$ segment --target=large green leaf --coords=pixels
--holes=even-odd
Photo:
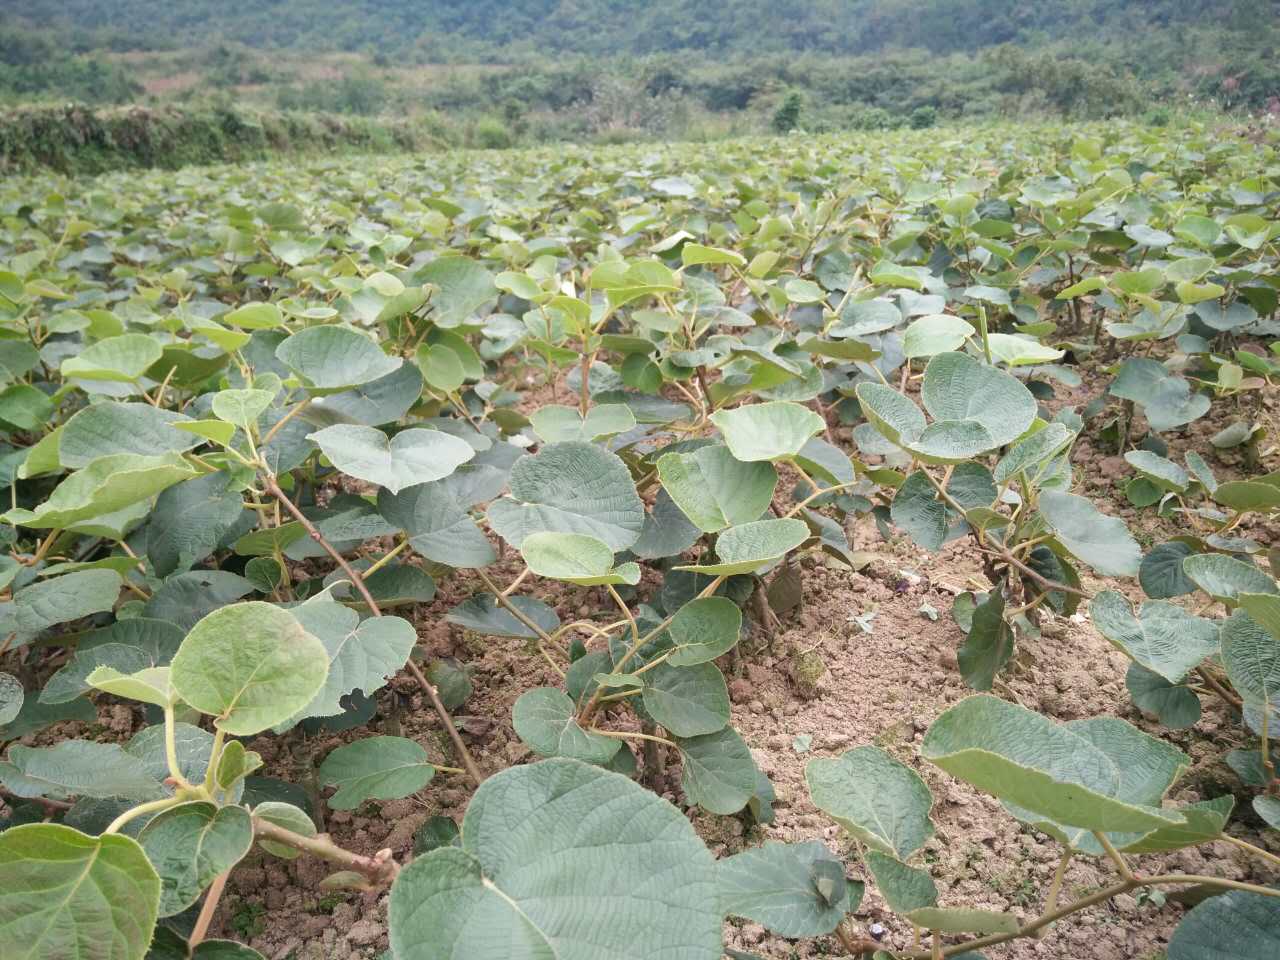
[[[317,769],[322,784],[336,786],[337,790],[328,802],[333,809],[350,811],[369,799],[390,800],[402,798],[420,790],[432,780],[435,770],[425,749],[419,744],[406,738],[393,736],[374,736],[354,741],[331,751]]]
[[[1064,724],[1066,728],[1092,745],[1111,761],[1111,768],[1099,766],[1092,771],[1098,778],[1085,785],[1100,794],[1140,807],[1159,808],[1165,796],[1176,780],[1190,764],[1190,758],[1175,747],[1144,733],[1121,719],[1109,717],[1096,717]],[[1077,850],[1097,856],[1107,853],[1090,830],[1044,820],[1014,804],[1006,803],[1010,812]],[[1123,847],[1140,839],[1146,830],[1127,834],[1111,833],[1110,840],[1117,846]]]
[[[399,431],[390,439],[378,428],[353,424],[336,424],[308,435],[337,468],[354,477],[382,486],[394,494],[405,488],[446,478],[459,466],[476,456],[474,448],[462,439],[438,430],[416,428]]]
[[[742,626],[742,613],[737,605],[725,597],[712,596],[689,601],[676,612],[667,630],[674,647],[666,662],[674,666],[689,666],[714,660],[734,647],[739,639]]]
[[[305,385],[318,391],[337,391],[374,381],[395,371],[403,364],[401,358],[388,356],[370,337],[352,328],[338,325],[326,325],[303,329],[282,341],[274,353],[277,359],[299,376]]]
[[[615,568],[613,550],[604,542],[594,537],[580,534],[555,532],[537,532],[525,537],[520,548],[521,554],[531,572],[537,575],[583,586],[611,584],[625,584],[634,585],[639,582],[640,569],[636,563],[625,563]]]
[[[228,473],[222,471],[184,481],[164,490],[157,499],[147,527],[147,555],[158,575],[164,577],[181,570],[185,571],[211,555],[225,537],[245,515],[243,495],[234,488],[234,481]]]
[[[903,353],[908,358],[927,357],[958,349],[977,332],[973,325],[959,317],[946,314],[929,314],[916,319],[907,327],[903,337]]]
[[[547,443],[574,441],[588,442],[626,432],[635,428],[636,424],[635,416],[625,404],[611,403],[590,407],[584,420],[577,408],[554,404],[541,407],[530,416],[530,422],[540,438]]]
[[[905,913],[937,905],[937,889],[932,879],[926,871],[908,866],[897,859],[874,850],[868,850],[864,856],[864,861],[874,878],[879,891],[894,912]]]
[[[1160,362],[1149,358],[1132,358],[1125,361],[1109,389],[1110,394],[1142,404],[1149,426],[1156,432],[1164,432],[1193,421],[1206,414],[1211,406],[1207,395],[1192,392],[1187,380],[1173,374]]]
[[[709,445],[687,453],[668,453],[659,458],[657,468],[664,488],[686,517],[704,532],[717,532],[727,527],[757,520],[768,510],[777,484],[777,471],[767,462],[744,462],[738,459],[723,445]]]
[[[1184,573],[1202,590],[1215,599],[1235,603],[1241,593],[1280,594],[1280,590],[1275,581],[1252,562],[1220,554],[1194,554],[1185,558],[1182,564]]]
[[[1175,604],[1160,600],[1142,602],[1136,617],[1129,602],[1116,591],[1103,591],[1090,602],[1090,615],[1099,632],[1116,647],[1142,666],[1176,683],[1218,649],[1218,628],[1214,622],[1193,615]]]
[[[65,528],[111,513],[148,499],[167,487],[197,475],[198,470],[176,453],[152,457],[144,457],[128,454],[101,457],[67,477],[34,511],[16,508],[0,517],[7,522],[38,529]]]
[[[1025,469],[1031,475],[1037,473],[1035,469],[1059,454],[1070,442],[1075,435],[1062,423],[1049,423],[1012,446],[996,465],[993,476],[996,483],[1001,485]]]
[[[116,834],[92,838],[69,827],[50,823],[16,826],[0,833],[0,940],[6,960],[144,960],[156,922],[161,886],[159,877],[136,840]]]
[[[324,684],[316,695],[293,719],[333,716],[343,713],[342,698],[358,690],[367,696],[382,688],[407,662],[417,640],[417,633],[410,621],[394,616],[373,617],[362,620],[355,611],[333,600],[326,591],[289,611],[306,632],[319,639],[328,652],[329,664]]]
[[[99,666],[86,677],[86,682],[93,688],[126,699],[130,699],[164,708],[176,702],[177,698],[170,681],[170,671],[168,667],[145,667],[140,670],[125,672],[110,666]]]
[[[890,518],[894,524],[905,532],[922,549],[929,552],[937,552],[946,540],[951,517],[945,504],[938,495],[935,488],[924,471],[918,470],[908,476],[895,492],[890,507]]]
[[[717,732],[729,723],[731,710],[726,681],[718,668],[710,661],[680,668],[665,661],[644,674],[645,684],[642,696],[645,708],[655,721],[677,737],[693,737]]]
[[[1135,662],[1130,664],[1126,674],[1126,685],[1135,706],[1144,711],[1154,714],[1162,725],[1171,729],[1186,729],[1192,727],[1201,717],[1202,709],[1198,695],[1184,684],[1175,683]]]
[[[485,567],[496,560],[496,554],[488,540],[448,484],[437,482],[414,485],[394,494],[384,488],[378,492],[378,512],[390,523],[406,532],[414,550],[430,560],[456,568]]]
[[[1164,826],[1120,847],[1121,851],[1137,854],[1164,852],[1202,844],[1219,838],[1231,815],[1235,802],[1232,796],[1226,795],[1221,797],[1179,807],[1178,812],[1184,817],[1185,823]]]
[[[142,334],[133,333],[112,337],[96,342],[63,361],[59,370],[64,378],[77,380],[127,383],[139,380],[150,366],[161,358],[162,348],[158,339]]]
[[[1065,825],[1108,832],[1149,831],[1166,824],[1182,822],[1178,814],[1116,800],[1111,794],[1118,788],[1120,773],[1107,755],[1067,727],[1024,708],[985,694],[969,697],[943,713],[928,730],[922,745],[923,755],[949,773],[1030,812]],[[1098,783],[1111,787],[1105,793],[1091,787]]]
[[[1093,567],[1097,572],[1110,576],[1135,576],[1142,558],[1140,548],[1121,519],[1102,514],[1088,499],[1078,495],[1046,489],[1041,493],[1039,503],[1040,513],[1058,540],[1073,556]]]
[[[1003,446],[1018,438],[1031,426],[1037,412],[1036,400],[1022,383],[1012,376],[963,353],[949,352],[936,355],[926,367],[921,393],[922,404],[935,421],[978,421],[992,437],[992,446]]]
[[[754,920],[778,935],[790,938],[820,936],[830,933],[843,918],[857,907],[863,892],[862,884],[846,882],[843,866],[820,841],[786,844],[769,840],[764,845],[718,861],[716,871],[721,907],[726,914]]]
[[[991,690],[996,675],[1013,655],[1015,638],[1013,629],[1005,618],[1005,604],[1001,584],[991,591],[986,598],[974,606],[966,639],[957,653],[957,662],[963,678],[968,686],[979,691]]]
[[[159,782],[141,761],[127,753],[119,745],[83,740],[63,740],[51,746],[31,747],[15,744],[8,749],[8,762],[0,762],[0,779],[11,792],[21,797],[47,797],[55,799],[76,796],[103,798],[118,797],[141,802],[160,798],[164,792]]]
[[[220,874],[230,869],[248,853],[253,841],[253,828],[250,816],[244,808],[235,806],[218,807],[211,803],[199,801],[181,804],[163,811],[150,820],[139,835],[139,841],[160,876],[162,886],[159,913],[163,918],[179,913],[195,903],[205,888]]]
[[[1229,891],[1205,900],[1190,911],[1178,926],[1169,944],[1167,960],[1271,960],[1280,954],[1280,898],[1242,891]]]
[[[121,576],[112,570],[83,570],[36,582],[16,592],[13,601],[13,625],[20,634],[34,635],[52,626],[102,612],[111,610],[117,599],[121,588]]]
[[[756,795],[760,776],[746,744],[740,735],[728,725],[714,733],[677,740],[683,764],[682,785],[687,799],[711,813],[726,815],[738,812]]]
[[[491,503],[487,515],[493,530],[518,548],[528,534],[545,531],[584,534],[603,541],[615,551],[625,550],[637,540],[644,525],[645,511],[626,466],[618,456],[591,444],[576,442],[549,444],[534,455],[524,456],[514,464],[509,479],[511,496]]]
[[[227,389],[214,394],[211,404],[212,411],[217,418],[246,430],[253,430],[257,425],[260,417],[271,405],[275,395],[272,391],[259,389]]]
[[[61,465],[70,469],[82,468],[101,456],[128,454],[150,457],[189,450],[201,443],[201,438],[173,427],[174,422],[187,422],[187,417],[143,403],[124,403],[108,401],[92,405],[76,413],[63,426],[58,438],[58,455]]]
[[[1220,633],[1222,663],[1234,688],[1247,704],[1271,709],[1280,703],[1280,639],[1242,610],[1237,610],[1232,616],[1221,622]]]
[[[1214,501],[1235,511],[1269,511],[1280,508],[1280,485],[1258,481],[1229,481],[1219,485],[1210,493]]]
[[[649,960],[661,956],[690,960],[719,960],[722,954],[722,918],[713,859],[681,812],[623,776],[569,760],[558,759],[507,770],[485,780],[470,802],[463,825],[463,846],[436,849],[405,867],[392,890],[390,909],[390,944],[396,956],[435,960],[463,957],[507,957],[528,960]],[[583,924],[586,917],[609,919]]]
[[[1243,592],[1238,595],[1240,606],[1251,618],[1265,629],[1280,643],[1280,595],[1272,593],[1251,593]]]
[[[900,859],[906,859],[934,834],[929,816],[933,798],[926,784],[915,772],[879,748],[863,745],[848,751],[836,759],[814,759],[805,768],[805,779],[814,804],[869,846]]]
[[[478,594],[453,607],[444,618],[449,622],[484,635],[525,639],[538,638],[538,633],[500,604],[494,596],[489,594]],[[521,596],[513,596],[507,599],[523,616],[546,632],[554,632],[560,625],[560,620],[554,609],[536,598]]]
[[[537,687],[527,691],[518,698],[512,709],[513,726],[519,738],[541,757],[567,757],[591,763],[604,764],[614,756],[622,746],[621,740],[585,730],[577,721],[573,701],[562,691],[547,687]]]
[[[792,518],[781,518],[753,522],[731,527],[719,535],[716,542],[717,563],[679,566],[674,569],[726,576],[756,571],[781,558],[809,538],[808,526],[802,521]]]
[[[1138,573],[1139,581],[1144,592],[1153,599],[1166,599],[1187,594],[1195,590],[1197,585],[1183,571],[1183,560],[1191,555],[1195,550],[1187,544],[1176,540],[1157,545],[1142,559]]]
[[[248,602],[216,609],[193,626],[171,664],[171,682],[183,700],[201,712],[214,716],[220,728],[236,736],[249,736],[290,719],[312,701],[324,686],[329,666],[329,654],[322,642],[307,632],[291,613],[263,602]]]
[[[886,385],[872,382],[864,382],[857,385],[856,394],[863,414],[874,427],[894,444],[906,445],[915,441],[925,429],[927,419],[913,401]]]
[[[824,421],[817,414],[800,404],[788,401],[772,401],[741,406],[731,410],[720,410],[712,414],[710,419],[721,432],[730,451],[737,460],[745,462],[779,460],[796,456],[812,436],[824,428]]]
[[[497,296],[498,292],[491,273],[473,259],[457,256],[446,256],[433,261],[418,271],[416,278],[419,283],[435,285],[439,289],[429,298],[432,308],[431,319],[442,328],[454,328],[466,323],[482,307]]]

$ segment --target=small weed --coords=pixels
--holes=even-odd
[[[261,903],[249,901],[241,901],[232,914],[231,921],[232,926],[242,939],[248,940],[260,935],[264,932],[266,924],[266,909]]]

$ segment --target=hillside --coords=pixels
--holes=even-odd
[[[1160,121],[1173,111],[1280,110],[1280,0],[726,0],[713,6],[702,0],[353,0],[339,4],[317,0],[30,0],[5,10],[0,0],[0,98],[61,111],[68,101],[93,105],[131,104],[205,112],[236,109],[373,116],[417,123],[437,142],[486,147],[569,140],[702,139],[774,131],[882,130],[961,118],[1141,116]],[[32,152],[24,141],[0,145],[18,156]]]
[[[923,48],[936,53],[972,51],[1005,43],[1034,46],[1057,41],[1133,37],[1180,26],[1252,30],[1280,10],[1273,0],[853,0],[726,0],[713,6],[699,0],[361,0],[339,4],[321,0],[30,0],[12,15],[29,26],[56,28],[79,49],[150,50],[197,46],[220,41],[274,49],[363,51],[388,56],[412,53],[444,61],[468,54],[500,59],[531,54],[584,54],[596,56],[636,56],[694,50],[717,56],[752,56],[764,53],[819,52],[849,56],[903,48]]]

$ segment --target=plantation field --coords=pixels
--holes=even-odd
[[[431,960],[435,958],[749,960],[829,956],[1262,960],[1280,955],[1280,705],[1280,130],[1111,125],[994,126],[861,136],[319,159],[100,175],[7,177],[0,185],[0,536],[0,956],[47,960]]]

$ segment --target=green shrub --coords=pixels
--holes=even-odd
[[[473,134],[474,145],[484,149],[507,149],[512,146],[513,140],[510,130],[502,120],[493,116],[483,116],[476,124]]]

